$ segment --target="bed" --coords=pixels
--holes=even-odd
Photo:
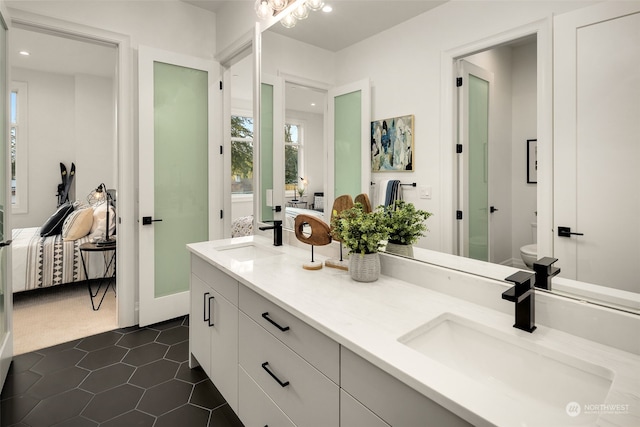
[[[305,214],[314,217],[318,218],[328,224],[328,220],[325,217],[323,212],[318,210],[301,208],[291,207],[285,207],[285,220],[283,226],[288,229],[295,229],[295,219],[297,215],[301,214]]]

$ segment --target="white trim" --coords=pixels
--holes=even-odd
[[[9,98],[11,93],[17,92],[16,131],[16,203],[11,203],[11,214],[21,214],[28,213],[29,189],[28,179],[29,175],[29,139],[28,98],[28,83],[20,81],[12,81],[8,91]],[[9,119],[9,132],[14,125]]]
[[[135,183],[135,156],[133,132],[133,123],[132,68],[130,36],[44,16],[20,10],[11,9],[11,25],[28,26],[56,34],[61,34],[116,46],[118,58],[117,81],[117,110],[116,114],[117,140],[115,147],[118,161],[116,167],[118,198],[118,245],[117,256],[118,274],[117,312],[119,328],[137,324],[136,303],[137,277],[136,272],[137,249],[136,227]]]

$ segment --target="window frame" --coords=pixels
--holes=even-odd
[[[10,93],[16,93],[16,109],[15,114],[16,120],[13,122],[10,110],[10,133],[15,127],[15,136],[16,140],[15,153],[15,177],[16,183],[15,198],[12,194],[11,212],[14,214],[23,214],[28,213],[29,187],[28,182],[29,171],[28,166],[29,139],[28,136],[28,86],[27,82],[17,81],[12,81]],[[9,109],[12,110],[12,105]]]
[[[298,150],[298,173],[299,177],[296,185],[296,190],[287,190],[285,181],[285,197],[291,197],[295,199],[297,198],[297,188],[304,184],[299,179],[301,177],[306,178],[305,173],[306,167],[305,144],[305,139],[306,121],[304,120],[292,118],[287,118],[285,121],[285,126],[290,125],[298,127],[298,143],[290,143],[284,140],[284,146],[296,146]],[[286,177],[286,161],[284,162],[285,172]]]
[[[230,188],[232,201],[248,201],[252,200],[255,192],[255,187],[251,193],[234,193]],[[256,123],[254,121],[253,112],[250,110],[233,109],[231,113],[231,117],[242,117],[247,118],[252,120],[252,123]],[[234,141],[250,141],[254,151],[255,149],[255,138],[245,138],[231,137],[229,134],[230,142],[230,151]],[[233,181],[233,175],[229,178]],[[255,176],[253,181],[255,186]],[[255,170],[255,164],[254,166],[254,172]],[[231,162],[231,158],[229,161]],[[255,128],[254,131],[255,134]]]

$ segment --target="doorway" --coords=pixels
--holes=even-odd
[[[57,207],[57,185],[62,181],[59,163],[64,163],[70,170],[72,163],[77,167],[69,193],[69,201],[81,205],[87,205],[87,196],[104,182],[107,188],[117,189],[117,157],[116,112],[118,85],[118,45],[81,37],[32,25],[13,22],[11,44],[12,108],[12,190],[16,192],[13,198],[12,217],[13,235],[23,235],[42,226]],[[41,284],[48,289],[31,289],[39,286],[28,280],[26,260],[28,249],[12,246],[14,306],[14,352],[18,354],[118,328],[118,314],[116,296],[112,290],[108,293],[99,311],[93,311],[83,274],[79,252],[65,249],[76,244],[63,244],[66,261],[61,264],[64,278]],[[52,323],[56,325],[55,335],[51,328]],[[96,269],[102,267],[97,259]]]
[[[455,177],[457,183],[456,198],[456,253],[462,256],[520,268],[526,268],[520,256],[520,247],[536,242],[537,185],[527,179],[527,140],[537,139],[537,35],[533,34],[486,48],[480,52],[462,56],[456,59],[458,70],[456,77],[462,77],[463,84],[458,88],[458,144]]]

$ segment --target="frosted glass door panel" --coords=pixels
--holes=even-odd
[[[208,73],[204,71],[154,61],[154,169],[155,173],[154,196],[154,217],[163,220],[155,224],[155,296],[159,297],[189,290],[190,256],[184,246],[188,243],[208,240]]]
[[[267,191],[274,189],[274,179],[273,156],[274,143],[273,139],[274,133],[274,86],[266,83],[261,83],[260,123],[260,157],[260,169],[261,213],[260,218],[262,222],[273,220],[274,216],[273,211],[271,206],[267,206]]]
[[[361,113],[362,95],[360,91],[356,91],[334,98],[334,118],[335,122],[334,139],[334,167],[335,179],[334,192],[336,198],[347,193],[353,197],[361,193],[361,179],[362,169],[361,165],[362,117]]]
[[[488,130],[489,82],[469,74],[469,173],[468,177],[469,217],[469,258],[488,261],[489,257],[488,252],[489,233],[488,220]]]

